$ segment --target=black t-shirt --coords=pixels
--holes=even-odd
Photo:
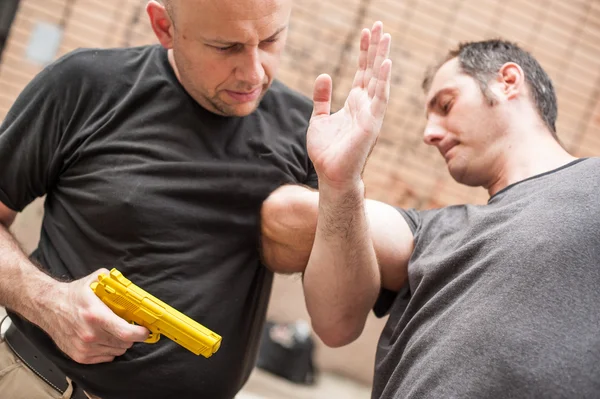
[[[47,194],[40,243],[32,257],[54,276],[74,280],[102,267],[115,267],[140,287],[224,337],[220,350],[209,359],[195,355],[164,337],[155,345],[139,343],[109,364],[79,365],[62,354],[47,335],[32,324],[11,313],[16,325],[78,384],[104,399],[127,398],[233,398],[252,370],[273,276],[261,263],[259,255],[259,213],[262,202],[275,188],[285,183],[298,183],[316,187],[317,177],[307,155],[305,134],[313,104],[306,98],[275,82],[255,112],[247,117],[221,117],[201,108],[179,85],[162,47],[152,46],[128,49],[82,50],[67,55],[40,73],[19,96],[0,129],[0,201],[18,212],[37,197]]]

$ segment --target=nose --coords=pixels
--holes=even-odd
[[[424,132],[424,140],[425,144],[430,145],[435,145],[443,139],[447,132],[440,122],[435,119],[434,117],[430,117],[427,122]]]
[[[249,86],[254,87],[258,86],[262,84],[265,76],[265,70],[263,66],[262,53],[261,49],[257,47],[251,47],[242,53],[236,69],[236,78],[240,81],[245,83]]]

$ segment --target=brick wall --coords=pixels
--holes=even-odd
[[[593,0],[482,0],[450,0],[442,2],[433,0],[296,0],[287,49],[279,77],[290,86],[310,96],[314,78],[323,71],[332,74],[334,82],[334,108],[339,108],[346,96],[354,74],[358,33],[378,18],[393,35],[392,57],[394,62],[392,97],[382,134],[365,173],[369,196],[397,205],[424,208],[464,202],[483,203],[488,198],[482,189],[462,187],[452,181],[438,152],[421,143],[424,125],[423,100],[420,84],[424,68],[460,41],[502,37],[518,42],[535,55],[553,79],[557,90],[559,105],[558,132],[567,149],[577,156],[600,155],[600,2]],[[155,41],[144,12],[146,0],[22,0],[0,66],[0,121],[24,85],[40,70],[40,66],[29,63],[24,54],[34,24],[42,20],[64,26],[64,37],[60,47],[59,55],[80,47],[106,47],[144,44]],[[368,382],[372,374],[375,343],[383,324],[382,320],[369,319],[364,336],[354,344],[336,351],[320,348],[318,358],[323,367],[348,374]],[[293,278],[278,278],[269,315],[280,320],[306,316],[299,281]],[[32,210],[18,221],[15,230],[28,249],[36,244],[40,202],[36,202]]]
[[[500,36],[520,43],[536,56],[554,80],[559,98],[558,132],[567,149],[580,156],[600,154],[600,106],[598,100],[600,83],[600,3],[590,0],[574,0],[569,3],[557,0],[484,0],[476,2],[465,0],[436,1],[428,0],[296,0],[287,49],[279,77],[290,86],[310,96],[314,79],[319,73],[328,72],[334,77],[334,108],[341,106],[352,80],[356,59],[356,41],[359,30],[379,18],[393,37],[394,82],[391,102],[382,134],[365,174],[370,196],[398,205],[422,208],[462,202],[484,202],[487,196],[483,190],[462,187],[451,180],[437,151],[422,144],[421,136],[424,125],[422,96],[420,82],[424,69],[448,48],[463,40],[473,40]],[[24,55],[32,28],[37,21],[46,21],[64,25],[64,35],[59,55],[80,47],[106,47],[144,44],[156,41],[144,15],[145,0],[22,0],[0,67],[0,120],[4,116],[18,93],[41,67],[27,62]]]

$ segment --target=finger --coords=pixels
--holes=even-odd
[[[364,74],[367,67],[367,61],[369,45],[371,34],[368,29],[364,29],[361,33],[359,54],[357,71],[355,75],[352,87],[358,87],[363,88],[364,82]]]
[[[383,27],[382,23],[378,21],[374,25],[372,30],[371,35],[368,51],[367,62],[367,67],[364,76],[364,80],[363,87],[367,87],[370,81],[373,74],[373,67],[375,60],[379,43],[381,38]]]
[[[367,66],[368,68],[372,68],[374,63],[377,51],[378,46],[383,32],[383,26],[382,22],[378,21],[373,25],[371,34],[370,45],[369,43]]]
[[[100,327],[106,332],[115,338],[115,339],[124,343],[141,342],[145,341],[148,338],[149,332],[145,327],[131,324],[126,321],[117,315],[107,306],[103,302],[101,305],[94,308],[94,310],[97,314]],[[113,341],[105,343],[111,346],[118,346]]]
[[[391,75],[392,62],[390,59],[386,59],[382,64],[376,88],[374,97],[371,103],[371,113],[376,119],[383,120],[389,99]]]
[[[373,74],[368,85],[368,92],[369,98],[373,98],[381,70],[381,66],[384,61],[389,58],[390,49],[391,45],[391,34],[384,34],[381,39],[378,46],[377,51],[377,55],[373,67]]]
[[[315,82],[313,96],[313,101],[314,105],[312,117],[318,116],[329,115],[331,107],[332,87],[332,81],[330,76],[326,74],[323,74],[318,76]]]
[[[121,350],[125,351],[133,346],[134,341],[123,340],[103,330],[98,335],[97,340],[94,344],[101,348],[112,348],[116,350]]]
[[[105,345],[97,344],[93,350],[94,355],[92,356],[114,356],[114,357],[123,355],[129,348],[129,347],[126,348],[109,346]]]
[[[114,356],[110,356],[102,355],[103,356],[98,356],[87,358],[82,362],[78,362],[80,363],[85,364],[95,364],[112,362],[114,360]]]
[[[92,364],[102,362],[108,362],[113,360],[115,356],[111,354],[107,354],[105,349],[99,350],[97,348],[91,349],[87,347],[83,347],[85,348],[75,349],[71,351],[64,351],[64,353],[77,363],[84,364]]]
[[[118,347],[100,343],[96,342],[92,343],[87,343],[77,344],[73,349],[80,355],[87,358],[99,356],[120,356],[126,352],[132,345],[127,345],[127,347]]]

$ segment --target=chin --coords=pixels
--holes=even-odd
[[[242,117],[247,116],[253,113],[259,106],[266,92],[267,91],[263,91],[257,99],[250,101],[242,103],[226,103],[222,98],[219,105],[219,109],[224,115],[229,116]],[[213,104],[217,104],[214,101]]]
[[[483,185],[483,183],[480,177],[471,173],[467,173],[467,167],[452,167],[448,166],[448,169],[452,177],[457,183],[465,185],[471,187],[479,187]]]
[[[254,112],[258,107],[260,100],[256,101],[230,106],[230,115],[233,116],[242,117],[247,116]]]

